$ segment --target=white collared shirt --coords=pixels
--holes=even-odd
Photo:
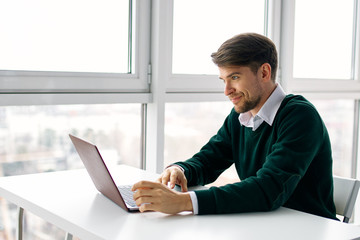
[[[277,86],[273,92],[262,107],[258,113],[254,116],[253,117],[249,110],[249,112],[241,113],[239,116],[239,120],[240,124],[246,127],[250,127],[255,131],[264,121],[271,126],[273,122],[277,112],[282,102],[286,95],[280,84],[277,84]]]
[[[255,131],[264,121],[271,126],[272,126],[274,120],[277,112],[280,107],[281,103],[286,95],[280,84],[276,84],[278,85],[262,107],[258,113],[254,116],[249,112],[241,113],[239,116],[239,120],[240,124],[246,127],[251,127]],[[193,207],[193,214],[196,215],[198,214],[198,201],[195,192],[189,191]]]

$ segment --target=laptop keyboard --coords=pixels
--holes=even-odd
[[[130,185],[124,185],[122,186],[118,186],[118,188],[126,204],[131,207],[137,207],[137,206],[134,199],[133,198],[133,194],[134,194],[131,190],[132,186]]]

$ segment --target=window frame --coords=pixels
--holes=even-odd
[[[172,34],[168,36],[169,42],[166,46],[166,50],[168,61],[166,64],[166,71],[168,75],[168,79],[166,83],[166,92],[169,94],[190,93],[208,93],[215,94],[213,93],[223,94],[223,89],[224,87],[222,82],[218,80],[218,75],[208,74],[172,74],[172,64],[173,33],[173,24],[174,0],[170,0],[168,4],[169,4],[169,9],[171,9],[171,14],[168,19],[165,20],[169,22],[167,26],[167,32]],[[274,15],[277,10],[274,6],[280,3],[269,0],[264,0],[264,13],[265,11],[264,20],[264,33],[271,38],[275,37],[276,31],[272,26],[270,27],[271,24],[280,20],[279,15]]]
[[[135,72],[131,74],[123,73],[97,73],[75,72],[43,71],[32,71],[0,70],[0,98],[4,94],[46,94],[71,93],[138,93],[149,93],[148,74],[148,67],[150,56],[150,28],[151,6],[150,1],[139,0],[134,3],[136,13],[135,26],[131,29],[135,29],[135,44],[132,48],[135,52]],[[130,4],[134,1],[129,0]],[[59,95],[56,99],[60,99]],[[74,98],[74,102],[78,101]]]
[[[308,78],[297,78],[293,77],[294,51],[295,12],[295,0],[281,1],[282,8],[281,15],[282,15],[281,30],[281,40],[280,53],[279,72],[281,75],[281,81],[286,91],[289,92],[303,94],[312,94],[317,93],[321,95],[330,94],[334,97],[341,97],[345,95],[349,95],[348,97],[356,99],[360,90],[360,77],[359,72],[360,54],[359,43],[358,39],[360,39],[360,24],[357,23],[360,21],[360,8],[358,0],[354,0],[353,38],[352,36],[353,46],[351,73],[351,79],[330,79]]]

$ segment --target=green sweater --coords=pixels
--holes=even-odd
[[[264,121],[256,131],[241,125],[238,119],[239,115],[233,109],[216,135],[212,137],[206,145],[188,161],[175,163],[184,168],[189,186],[198,185],[204,185],[215,181],[222,172],[234,164],[241,181],[220,187],[212,187],[206,190],[195,191],[199,206],[199,214],[232,213],[259,211],[268,211],[276,209],[282,206],[329,218],[336,219],[333,197],[332,162],[330,139],[325,126],[314,106],[301,96],[287,95],[283,100],[271,127]]]

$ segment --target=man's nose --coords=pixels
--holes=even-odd
[[[227,96],[231,95],[235,90],[228,82],[225,82],[224,94]]]

